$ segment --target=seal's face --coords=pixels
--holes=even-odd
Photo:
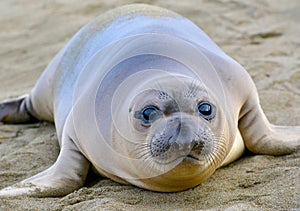
[[[215,101],[210,97],[206,90],[194,80],[188,79],[184,79],[183,83],[175,83],[171,80],[164,80],[158,84],[161,89],[149,89],[142,92],[137,95],[132,102],[130,110],[130,119],[136,134],[139,134],[141,142],[136,144],[130,156],[145,161],[145,169],[160,170],[162,175],[172,171],[172,178],[179,176],[186,179],[190,176],[201,178],[201,172],[207,174],[208,168],[211,174],[222,162],[226,153],[226,135],[223,134],[220,127],[222,115],[217,106]],[[197,179],[195,182],[199,184]]]
[[[157,90],[150,90],[141,93],[138,97],[142,103],[137,104],[132,114],[133,123],[136,130],[142,133],[145,133],[147,137],[146,151],[147,153],[142,156],[149,157],[159,164],[168,164],[177,160],[183,158],[183,162],[195,162],[197,163],[203,159],[203,155],[208,153],[204,151],[209,151],[212,146],[213,140],[213,134],[209,127],[209,122],[213,120],[217,113],[216,108],[212,103],[206,100],[199,100],[190,95],[184,95],[177,93],[166,93],[165,91]],[[178,100],[177,97],[184,98],[184,100]],[[182,102],[180,106],[179,102]]]

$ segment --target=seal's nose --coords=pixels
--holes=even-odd
[[[154,135],[151,141],[150,146],[151,155],[154,157],[160,157],[169,153],[173,154],[173,156],[177,157],[184,156],[188,155],[191,151],[201,150],[201,146],[200,141],[196,134],[195,127],[196,123],[191,118],[179,116],[175,116],[168,119],[164,124],[164,130]]]
[[[180,125],[179,129],[178,127],[178,132],[177,139],[175,140],[173,144],[178,150],[189,151],[199,146],[199,140],[194,137],[194,133],[190,127],[184,122],[183,121]]]
[[[199,148],[200,144],[199,143],[199,139],[195,137],[195,132],[190,126],[190,122],[188,118],[179,117],[175,117],[171,119],[170,119],[167,124],[172,128],[173,133],[172,137],[169,141],[168,144],[173,147],[177,150],[184,152],[190,151],[196,148]]]

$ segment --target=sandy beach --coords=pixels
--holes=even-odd
[[[190,19],[200,27],[229,55],[235,59],[248,70],[256,85],[260,96],[261,104],[268,118],[272,123],[282,125],[300,125],[300,12],[300,2],[296,0],[261,0],[257,1],[213,0],[192,0],[186,1],[158,0],[150,1],[88,0],[84,1],[72,0],[26,0],[1,0],[0,8],[0,100],[16,97],[30,92],[41,73],[54,56],[79,29],[99,14],[118,6],[130,3],[147,3],[168,8]],[[239,160],[218,170],[206,181],[193,189],[176,193],[158,193],[116,183],[108,179],[97,177],[91,172],[84,187],[64,197],[48,198],[30,198],[26,197],[0,198],[0,210],[300,210],[300,152],[280,157],[255,155],[248,152]],[[55,161],[59,152],[54,126],[49,123],[42,123],[26,125],[5,125],[0,123],[0,189],[13,184],[37,173],[52,165]]]

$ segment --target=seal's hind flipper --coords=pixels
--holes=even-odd
[[[22,97],[5,101],[0,103],[0,122],[9,123],[31,123],[38,122],[38,119],[33,116],[29,111],[30,107],[29,109],[30,104],[28,96],[24,96]]]

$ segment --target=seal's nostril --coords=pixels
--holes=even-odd
[[[202,140],[197,140],[193,139],[191,143],[191,150],[196,151],[194,150],[198,151],[196,150],[201,150],[204,146],[204,142],[200,141]]]
[[[191,143],[191,147],[192,149],[196,147],[198,144],[198,142],[197,141],[193,139]]]

